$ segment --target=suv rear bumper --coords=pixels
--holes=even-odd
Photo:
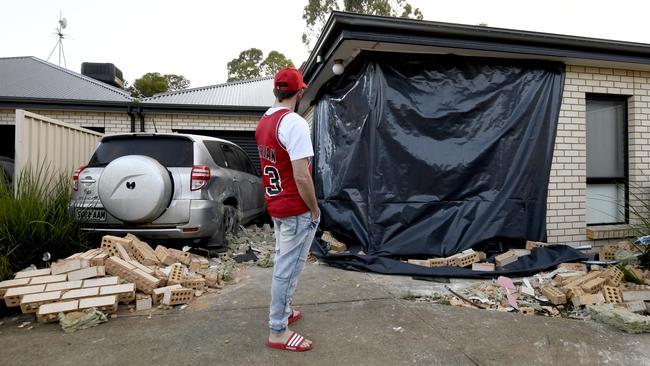
[[[211,237],[215,233],[219,226],[219,214],[221,211],[221,204],[217,202],[208,200],[192,200],[190,207],[190,217],[189,222],[175,226],[173,225],[158,226],[144,225],[131,225],[127,224],[112,226],[102,226],[101,224],[89,225],[85,225],[82,230],[91,232],[115,234],[125,234],[130,233],[144,238],[159,239],[195,239]]]

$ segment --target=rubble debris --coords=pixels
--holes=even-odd
[[[457,306],[470,307],[496,311],[512,311],[517,308],[521,313],[528,315],[532,314],[555,317],[565,317],[584,320],[591,320],[590,310],[594,305],[596,309],[616,309],[616,313],[600,316],[607,318],[624,317],[620,314],[632,314],[641,318],[633,317],[633,325],[618,326],[623,328],[643,329],[650,306],[650,285],[640,285],[626,281],[620,267],[612,266],[607,268],[591,266],[590,271],[581,263],[567,263],[550,272],[542,272],[530,277],[515,280],[502,276],[495,280],[480,281],[460,289],[447,288],[450,294],[432,296],[428,301]],[[634,266],[626,266],[627,270],[646,280],[650,274]]]
[[[494,271],[495,269],[495,265],[492,263],[486,262],[484,263],[473,263],[472,266],[472,270],[475,271]]]
[[[129,234],[123,238],[108,235],[103,237],[99,248],[77,253],[51,264],[51,268],[41,269],[32,266],[16,274],[14,279],[0,282],[0,296],[8,307],[20,307],[24,314],[35,314],[37,320],[44,323],[57,321],[61,317],[72,324],[95,311],[113,317],[121,304],[132,310],[150,310],[153,305],[164,304],[165,308],[177,305],[186,305],[195,297],[204,294],[208,287],[222,288],[224,282],[233,281],[237,263],[227,254],[220,258],[207,258],[176,249],[159,246],[154,250],[145,242]],[[258,253],[273,253],[275,242],[268,230],[248,230],[263,234],[270,244],[251,241]],[[272,266],[272,255],[267,255],[270,261]]]
[[[62,328],[65,333],[71,333],[76,331],[94,327],[109,320],[106,315],[100,311],[94,308],[90,308],[82,311],[78,311],[70,312],[66,314],[62,313],[59,314],[59,322]]]
[[[628,308],[617,307],[612,304],[607,304],[603,305],[593,305],[586,307],[594,320],[610,325],[628,333],[646,333],[650,332],[650,316],[645,316],[634,313],[627,309]]]
[[[496,256],[495,259],[495,263],[497,267],[502,267],[506,265],[510,264],[518,260],[519,257],[515,251],[512,250]]]

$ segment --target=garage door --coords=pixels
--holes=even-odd
[[[255,140],[255,135],[254,131],[226,131],[204,130],[182,130],[178,129],[173,131],[180,133],[201,135],[215,137],[230,141],[241,147],[252,161],[258,172],[260,171],[260,165],[257,147]]]
[[[0,156],[7,157],[13,159],[15,154],[15,125],[0,125]]]

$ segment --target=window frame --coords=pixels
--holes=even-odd
[[[586,186],[591,185],[615,184],[617,187],[623,184],[624,190],[624,201],[625,206],[623,222],[587,223],[587,226],[618,225],[629,223],[629,132],[629,95],[609,94],[587,93],[585,95],[585,168]],[[608,178],[604,177],[592,178],[588,178],[587,171],[586,162],[588,151],[586,150],[588,129],[586,106],[589,100],[622,102],[624,107],[623,120],[623,177],[616,177]],[[587,209],[585,204],[585,210]]]

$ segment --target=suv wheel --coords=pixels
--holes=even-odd
[[[218,247],[223,247],[227,246],[225,238],[228,233],[237,233],[239,226],[239,217],[237,214],[237,209],[232,206],[224,206],[221,226],[215,233],[212,237],[207,240],[207,246]]]

